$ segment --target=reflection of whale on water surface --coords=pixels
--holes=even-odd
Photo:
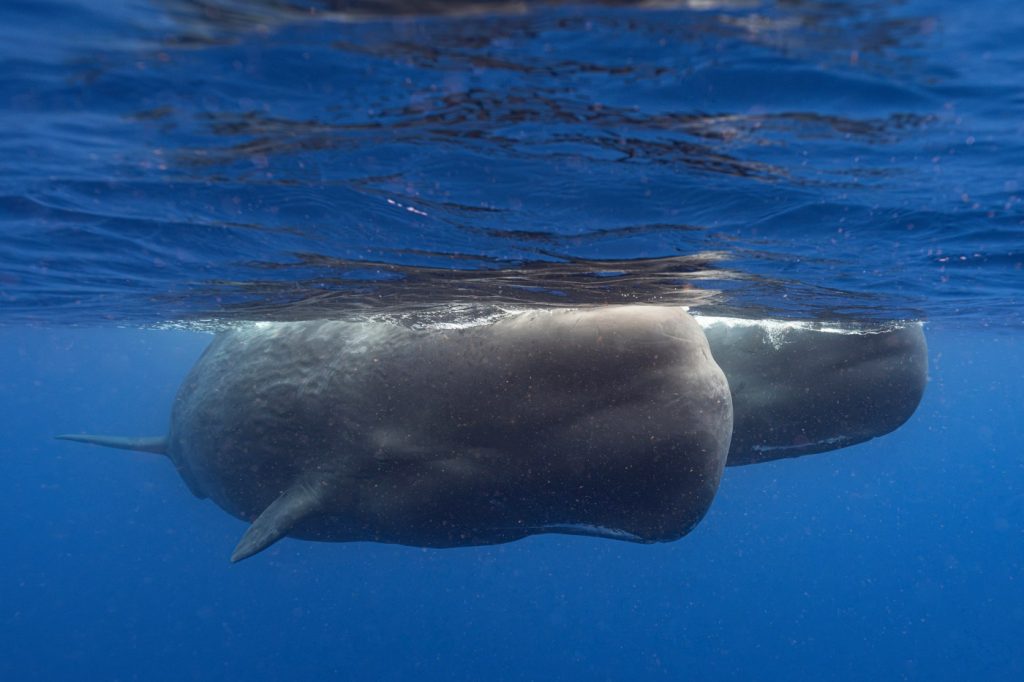
[[[831,449],[887,432],[912,413],[923,387],[924,349],[919,326],[873,334],[831,334],[810,331],[764,346],[759,335],[705,323],[707,334],[680,308],[622,306],[581,310],[529,311],[489,323],[450,329],[408,327],[385,321],[261,323],[218,335],[186,379],[176,399],[167,438],[132,439],[83,435],[64,438],[168,455],[196,496],[209,497],[231,514],[253,522],[232,557],[243,560],[284,536],[333,541],[368,540],[426,546],[457,546],[505,542],[538,533],[562,532],[647,542],[675,540],[693,528],[710,506],[729,452],[734,464]],[[779,366],[760,371],[759,363],[788,363],[808,352],[806,373]],[[840,382],[828,391],[809,387],[809,383]],[[880,381],[886,399],[870,387]],[[765,411],[766,421],[746,410]],[[742,445],[729,451],[730,438]]]

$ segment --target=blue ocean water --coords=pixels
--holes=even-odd
[[[1024,11],[1012,0],[867,2],[497,2],[145,0],[2,0],[0,4],[0,368],[1,460],[0,679],[667,679],[1019,679],[1024,672],[1024,372],[1022,296],[1024,289]],[[188,493],[172,467],[151,455],[96,450],[51,440],[60,431],[162,434],[179,383],[209,340],[208,331],[238,321],[350,316],[433,318],[477,314],[481,306],[563,306],[624,302],[686,305],[705,314],[794,319],[927,321],[931,381],[915,416],[890,436],[835,452],[727,470],[712,510],[694,532],[676,543],[645,546],[581,537],[543,536],[495,547],[429,550],[371,544],[282,543],[239,565],[226,562],[245,525]]]

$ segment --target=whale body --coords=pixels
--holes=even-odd
[[[927,384],[927,346],[921,323],[840,325],[726,318],[697,318],[706,333],[714,356],[729,380],[735,418],[728,465],[735,466],[830,451],[860,443],[895,430],[914,414]]]
[[[373,541],[439,547],[501,543],[540,533],[575,533],[642,542],[671,541],[688,533],[707,512],[721,479],[733,430],[732,400],[726,377],[713,359],[705,335],[691,317],[680,308],[625,306],[578,310],[529,311],[487,324],[456,329],[416,329],[386,322],[333,321],[260,323],[217,335],[183,383],[174,402],[168,436],[142,439],[79,435],[62,438],[167,455],[195,495],[209,499],[234,516],[252,522],[232,556],[233,562],[253,555],[284,536],[327,541]]]
[[[325,541],[374,541],[438,547],[500,543],[539,533],[573,533],[640,542],[672,541],[688,533],[708,510],[725,467],[835,450],[888,433],[907,421],[920,402],[927,380],[927,348],[920,323],[847,326],[722,318],[692,318],[680,308],[623,306],[578,310],[536,310],[465,328],[411,328],[383,321],[327,321],[254,324],[217,335],[183,383],[175,400],[167,436],[140,438],[70,434],[59,438],[167,455],[193,493],[252,523],[231,558],[237,562],[286,536]]]

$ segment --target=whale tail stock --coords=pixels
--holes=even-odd
[[[58,439],[93,444],[113,448],[137,451],[163,455],[167,454],[167,436],[147,437],[131,437],[78,434],[62,434],[54,437]]]
[[[179,458],[175,458],[169,451],[168,436],[134,437],[85,434],[62,434],[54,437],[57,439],[84,443],[119,449],[143,452],[166,456],[173,464],[192,494],[200,499],[205,499],[209,496],[204,490],[185,462]]]
[[[232,563],[238,562],[265,549],[286,535],[297,523],[318,512],[327,493],[326,482],[299,480],[286,490],[255,519],[238,544],[231,557]],[[91,444],[120,449],[167,455],[167,440],[166,436],[152,437],[133,437],[79,434],[62,434],[54,437],[58,439]],[[179,467],[179,471],[194,494],[199,498],[207,497],[193,482],[189,472]]]

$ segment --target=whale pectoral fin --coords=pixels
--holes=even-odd
[[[58,439],[93,444],[113,448],[161,454],[167,454],[167,440],[166,436],[148,437],[130,437],[83,434],[62,434],[54,437]]]
[[[313,483],[307,482],[298,482],[284,492],[256,518],[236,547],[231,557],[232,564],[245,559],[265,549],[286,535],[298,522],[319,510],[326,494],[326,485],[318,481]]]

